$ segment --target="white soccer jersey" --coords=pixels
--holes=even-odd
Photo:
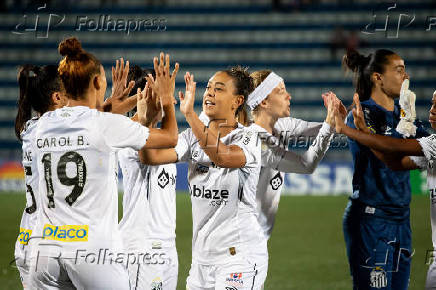
[[[123,203],[123,216],[119,226],[122,232],[124,245],[127,251],[142,251],[147,248],[147,245],[154,242],[163,244],[162,246],[174,246],[175,242],[176,214],[176,178],[177,172],[175,164],[171,164],[156,166],[150,166],[142,164],[139,159],[138,152],[132,149],[128,148],[119,151],[118,156],[120,165],[123,175],[123,184],[124,188]]]
[[[25,177],[26,199],[26,208],[24,209],[20,224],[20,231],[15,246],[15,258],[26,258],[27,254],[28,242],[37,220],[37,214],[36,212],[39,207],[37,203],[38,185],[38,173],[36,167],[36,163],[34,162],[33,155],[32,141],[34,138],[35,129],[38,118],[33,118],[27,122],[21,134],[22,142],[22,150],[23,154],[22,159],[22,164],[24,169]]]
[[[100,112],[96,110],[81,106],[66,107],[45,113],[40,119],[36,128],[34,144],[39,175],[39,194],[41,202],[41,208],[38,212],[38,232],[43,238],[37,240],[38,247],[32,249],[32,255],[37,248],[41,256],[51,255],[81,259],[88,254],[99,255],[102,249],[107,249],[111,253],[106,252],[104,259],[117,258],[116,253],[122,251],[121,237],[118,228],[117,162],[115,153],[119,149],[128,147],[138,150],[144,146],[149,133],[148,129],[124,116]]]
[[[427,184],[430,194],[430,199],[431,203],[430,208],[431,223],[432,229],[432,240],[434,249],[436,250],[436,167],[436,133],[429,136],[417,139],[422,148],[425,158],[421,157],[410,157],[421,169],[427,169]]]
[[[269,134],[265,129],[253,124],[258,132],[262,140],[262,163],[256,197],[259,222],[264,232],[265,236],[269,239],[274,225],[284,181],[284,172],[303,173],[310,173],[324,156],[328,148],[334,132],[327,123],[307,122],[299,119],[291,118],[281,118],[276,123],[274,129],[274,135]],[[307,141],[307,137],[315,137],[316,137],[312,144],[304,154],[299,154],[286,150],[291,142]]]
[[[233,144],[241,147],[245,154],[246,162],[245,166],[241,168],[221,168],[216,166],[202,149],[191,129],[186,130],[180,134],[176,148],[179,161],[188,162],[188,178],[192,204],[193,227],[192,250],[192,256],[193,262],[206,265],[221,264],[243,257],[267,256],[266,240],[257,220],[256,201],[256,189],[259,177],[261,153],[260,144],[254,131],[239,125],[237,129],[220,139],[224,144],[229,145]]]

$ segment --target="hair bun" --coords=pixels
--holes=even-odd
[[[367,57],[364,56],[360,54],[360,53],[353,49],[347,51],[343,58],[343,64],[351,70],[351,71],[356,72],[363,68],[364,68],[368,65],[371,58],[371,54]]]
[[[75,37],[71,37],[66,39],[64,39],[59,45],[59,49],[58,47],[59,53],[63,56],[74,57],[82,53],[83,51],[80,41],[76,38]]]

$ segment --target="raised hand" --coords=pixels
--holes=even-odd
[[[151,92],[149,89],[149,83],[147,82],[145,87],[142,91],[140,87],[137,90],[137,112],[135,116],[137,116],[138,120],[143,126],[147,126],[149,122],[148,123],[146,112],[147,114],[147,104],[152,97],[151,96]]]
[[[165,54],[165,62],[164,59],[164,54],[162,51],[160,54],[160,60],[156,56],[154,59],[154,68],[156,75],[155,79],[150,75],[146,78],[151,88],[158,96],[163,107],[174,104],[175,79],[180,66],[177,62],[176,64],[171,76],[169,71],[170,65],[170,58],[169,54]]]
[[[401,114],[401,118],[396,128],[398,132],[404,135],[404,137],[415,136],[417,127],[413,124],[416,118],[415,104],[416,96],[409,88],[409,79],[405,79],[402,84],[400,94],[400,98],[399,102],[402,110]]]
[[[189,73],[187,71],[184,77],[186,86],[184,95],[182,92],[179,92],[180,106],[180,110],[185,116],[190,113],[194,112],[195,93],[196,87],[196,82],[194,82],[194,75]]]
[[[129,95],[135,84],[135,81],[130,81],[127,85],[127,79],[129,71],[129,62],[128,60],[124,66],[124,60],[122,57],[120,60],[116,60],[116,66],[112,68],[112,95],[107,99],[105,101],[103,105],[103,111],[115,113],[120,114],[124,114],[128,112],[133,109],[136,105],[136,95],[129,97]]]
[[[345,107],[338,97],[332,92],[330,91],[326,93],[321,94],[324,101],[324,106],[327,108],[328,112],[327,116],[325,121],[331,125],[333,127],[335,127],[336,117],[337,117],[341,118],[343,122],[346,119],[347,111]],[[336,114],[336,110],[337,108],[337,112]]]
[[[354,120],[354,124],[356,128],[362,131],[367,133],[371,133],[370,129],[367,126],[365,120],[364,115],[361,104],[360,103],[359,96],[356,92],[353,97],[353,101],[355,106],[352,110],[352,112]]]

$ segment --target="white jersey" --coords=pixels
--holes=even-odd
[[[221,168],[216,166],[202,149],[191,129],[186,130],[180,134],[176,148],[179,161],[188,162],[188,178],[191,197],[193,222],[192,255],[193,262],[206,265],[222,264],[240,257],[257,256],[267,256],[266,240],[257,220],[256,201],[256,189],[259,177],[261,153],[260,146],[255,132],[240,125],[233,131],[219,140],[227,145],[237,145],[243,150],[247,163],[241,168]]]
[[[262,140],[262,164],[256,196],[259,222],[264,232],[265,236],[269,239],[274,225],[284,181],[284,172],[302,173],[305,174],[313,172],[313,171],[327,151],[334,132],[327,123],[307,122],[299,119],[291,118],[282,118],[277,121],[274,130],[274,135],[269,134],[266,130],[254,124],[252,126],[257,129]],[[312,144],[304,154],[298,154],[287,150],[290,142],[298,142],[299,137],[315,137],[316,137]]]
[[[39,209],[38,198],[38,173],[36,165],[36,161],[34,158],[34,151],[32,147],[32,143],[38,118],[33,118],[27,122],[21,134],[22,142],[22,150],[23,154],[22,159],[22,163],[25,175],[26,199],[26,207],[21,218],[19,234],[15,246],[15,258],[21,258],[25,259],[27,256],[28,246],[28,242],[31,236],[37,220],[37,210]]]
[[[425,157],[418,157],[414,156],[410,158],[422,169],[427,169],[427,185],[429,190],[431,203],[430,211],[432,231],[432,240],[434,249],[436,250],[436,167],[436,134],[432,134],[432,135],[425,137],[417,139],[422,148]]]
[[[156,166],[150,166],[142,164],[139,159],[138,151],[128,148],[119,151],[118,154],[119,161],[123,176],[124,195],[123,196],[123,217],[119,225],[123,238],[125,248],[130,252],[143,251],[148,248],[147,245],[159,247],[164,246],[175,246],[176,212],[176,178],[177,172],[175,164],[171,164]]]
[[[36,161],[38,165],[41,208],[38,212],[38,232],[43,238],[37,240],[39,254],[78,258],[85,256],[90,252],[96,256],[102,249],[106,249],[110,252],[122,252],[121,236],[118,229],[118,209],[117,178],[118,166],[116,158],[116,150],[128,147],[138,150],[145,145],[149,132],[148,128],[142,126],[126,117],[109,113],[104,113],[88,107],[77,106],[75,107],[66,107],[45,113],[39,120],[35,134],[34,147],[36,151]],[[105,259],[116,258],[106,255]]]

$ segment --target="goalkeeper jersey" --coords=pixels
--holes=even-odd
[[[401,220],[409,217],[409,206],[411,198],[411,189],[409,179],[409,171],[394,171],[390,169],[380,160],[375,156],[369,148],[360,144],[352,139],[348,139],[349,146],[353,159],[354,170],[352,183],[353,189],[351,200],[364,204],[368,213],[384,218],[389,219]],[[401,109],[396,99],[393,111],[388,111],[376,103],[372,98],[368,100],[361,102],[366,124],[373,132],[377,134],[390,136],[396,138],[402,138],[404,137],[395,130],[399,122]],[[417,131],[416,138],[429,135],[424,129],[419,121],[416,121]],[[347,125],[355,129],[354,120],[351,111],[347,118]]]

